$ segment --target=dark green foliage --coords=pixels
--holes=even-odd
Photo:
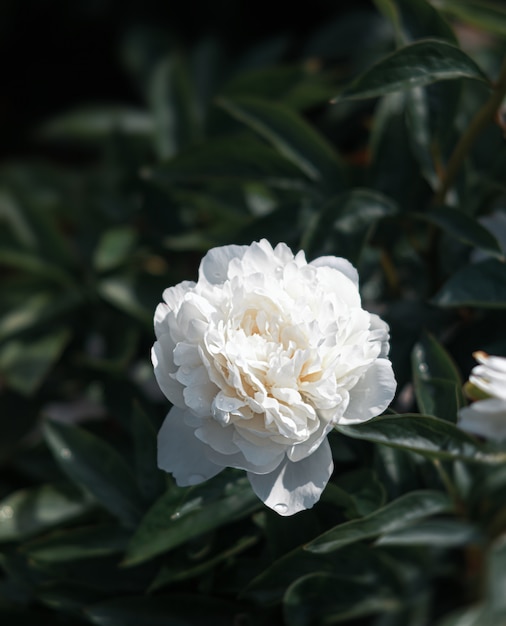
[[[69,84],[56,98],[33,76],[33,104],[0,121],[5,142],[0,172],[0,623],[25,625],[176,626],[215,625],[500,626],[506,623],[506,448],[468,435],[457,427],[457,411],[467,403],[462,389],[478,349],[506,357],[506,233],[480,220],[506,213],[504,121],[497,111],[506,91],[505,63],[506,7],[490,0],[377,0],[373,3],[315,3],[295,20],[296,6],[286,6],[282,23],[270,18],[268,10],[242,19],[241,3],[214,3],[201,9],[214,27],[209,31],[183,2],[171,13],[148,2],[99,3],[48,3],[73,33],[89,27],[86,42],[98,80],[108,87],[96,94],[73,93],[80,65],[68,61]],[[263,239],[304,249],[309,260],[324,255],[344,256],[358,267],[364,307],[385,317],[391,328],[391,360],[400,387],[391,412],[359,425],[340,426],[330,436],[336,471],[315,508],[285,519],[265,508],[252,491],[244,473],[229,468],[205,484],[181,489],[157,467],[156,435],[169,406],[156,386],[149,357],[154,310],[165,288],[196,277],[200,258],[212,246]],[[0,35],[8,37],[22,24],[17,4],[7,1],[0,9]],[[96,45],[104,57],[104,69],[91,49]],[[121,84],[113,99],[108,82]],[[97,28],[100,16],[111,41]]]

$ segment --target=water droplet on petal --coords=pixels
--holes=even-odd
[[[205,479],[205,477],[201,475],[197,474],[195,474],[189,476],[188,481],[191,484],[198,484],[204,481]]]
[[[281,514],[285,513],[287,511],[288,507],[286,504],[282,503],[278,503],[273,507],[275,511]]]

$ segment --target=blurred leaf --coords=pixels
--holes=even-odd
[[[31,252],[12,249],[5,247],[0,247],[0,266],[3,265],[43,278],[65,287],[73,287],[74,280],[72,276],[55,264],[47,262],[44,258],[37,256]]]
[[[472,59],[457,47],[443,40],[435,39],[424,39],[399,49],[381,60],[368,70],[358,77],[336,97],[336,101],[347,99],[358,99],[378,97],[390,93],[428,85],[439,81],[466,78],[488,82],[487,77]]]
[[[499,259],[503,258],[502,249],[495,236],[476,219],[467,215],[460,210],[448,207],[439,207],[425,214],[414,214],[414,217],[430,222],[438,226],[447,234],[469,245],[477,248]]]
[[[343,188],[343,164],[331,145],[305,121],[289,108],[260,99],[243,97],[232,99],[220,98],[218,104],[235,118],[244,123],[268,141],[284,156],[293,163],[312,180],[319,182],[332,192]]]
[[[395,214],[398,210],[396,203],[382,193],[367,189],[358,188],[337,196],[324,205],[319,214],[304,236],[301,245],[311,257],[332,254],[348,258],[353,264],[357,264],[363,247],[378,221],[384,218]]]
[[[144,171],[144,176],[164,185],[172,185],[176,182],[212,182],[217,181],[230,182],[260,181],[271,185],[290,188],[303,188],[309,182],[301,171],[286,158],[271,148],[252,138],[240,137],[222,138],[206,142],[185,151],[169,161]]]
[[[367,62],[369,58],[386,49],[391,44],[392,32],[388,25],[377,12],[364,5],[353,5],[353,9],[339,14],[330,22],[325,20],[311,37],[303,50],[303,56],[307,59],[313,59],[336,60],[340,62],[345,58],[351,66],[351,71]]]
[[[110,304],[141,322],[148,327],[152,327],[152,312],[144,303],[135,277],[124,275],[115,275],[102,279],[98,284],[98,291],[101,297]]]
[[[442,11],[465,22],[467,22],[478,28],[500,35],[506,35],[506,7],[502,4],[498,2],[489,2],[482,0],[433,0],[434,4]]]
[[[465,403],[462,391],[462,381],[458,371],[452,359],[440,343],[430,333],[425,333],[413,349],[412,356],[413,380],[418,405],[421,413],[437,416],[451,422],[456,422],[457,412]]]
[[[364,467],[344,474],[338,477],[336,483],[330,486],[343,491],[342,503],[346,508],[346,514],[348,518],[362,517],[371,513],[385,503],[386,494],[383,486],[373,470]]]
[[[506,626],[506,616],[497,615],[489,611],[483,606],[474,606],[451,614],[437,623],[437,626]]]
[[[176,154],[183,148],[194,142],[200,135],[199,121],[197,113],[197,106],[186,64],[180,55],[173,54],[158,63],[153,72],[149,91],[151,106],[155,123],[154,137],[160,159],[165,159]]]
[[[26,458],[26,454],[22,457],[18,453],[18,446],[23,439],[34,427],[38,418],[40,410],[40,406],[39,402],[4,388],[0,394],[0,431],[3,435],[0,439],[0,463],[12,456],[17,458],[15,459]]]
[[[12,308],[2,315],[0,315],[0,341],[1,341],[29,328],[31,330],[37,328],[44,323],[54,320],[63,313],[67,313],[82,303],[82,295],[76,291],[58,292],[46,291],[44,292],[37,292],[25,298],[20,298],[19,305]]]
[[[463,460],[470,462],[498,464],[506,462],[506,453],[489,449],[476,443],[474,439],[449,422],[431,416],[415,414],[405,414],[403,415],[387,415],[372,419],[359,425],[339,426],[335,427],[337,431],[347,436],[415,452],[431,458]]]
[[[486,596],[487,602],[491,609],[498,613],[502,613],[506,620],[506,598],[505,594],[506,584],[506,539],[503,535],[494,542],[489,550],[487,562],[487,585]]]
[[[172,489],[159,499],[147,513],[138,528],[130,543],[125,560],[125,565],[135,565],[176,547],[197,536],[248,515],[262,505],[253,492],[246,477],[224,472],[218,476],[204,484],[186,489]]]
[[[274,604],[281,601],[287,589],[298,580],[314,572],[334,574],[342,580],[376,583],[378,587],[386,583],[390,586],[394,586],[396,581],[396,575],[391,563],[380,550],[373,550],[364,544],[358,543],[353,543],[341,548],[338,560],[331,554],[307,552],[304,545],[295,549],[276,560],[252,580],[247,585],[241,594],[246,600],[250,600],[262,606]]]
[[[171,594],[171,595],[152,597],[126,597],[112,600],[86,608],[85,613],[91,623],[100,626],[223,626],[225,624],[233,624],[238,608],[224,601],[201,595],[195,595]]]
[[[407,124],[410,131],[410,136],[413,153],[420,165],[422,173],[431,186],[433,190],[437,189],[439,181],[436,171],[433,156],[433,139],[431,135],[430,122],[430,111],[427,97],[423,87],[415,87],[406,92],[406,110]]]
[[[127,464],[117,451],[103,440],[82,429],[54,422],[46,422],[44,429],[47,442],[57,462],[70,479],[93,494],[102,505],[120,520],[122,524],[129,526],[136,525],[142,514],[142,501],[133,476]]]
[[[457,46],[457,40],[450,26],[439,12],[427,0],[374,0],[375,5],[392,23],[395,29],[399,45],[425,38],[432,37],[447,41]]]
[[[151,421],[145,411],[141,408],[139,404],[135,403],[132,413],[131,420],[131,428],[135,457],[135,471],[137,484],[142,495],[150,502],[154,501],[164,493],[166,486],[165,473],[158,468],[157,461],[157,433]]]
[[[382,615],[397,611],[400,603],[391,591],[366,581],[360,582],[355,580],[351,581],[326,573],[312,573],[298,580],[288,588],[283,601],[284,616],[289,626],[311,626],[318,624],[350,623],[348,621],[356,618],[380,613]]]
[[[331,87],[325,84],[321,75],[310,73],[302,67],[296,66],[276,66],[252,70],[235,75],[224,87],[221,93],[226,98],[234,99],[238,97],[252,96],[272,101],[278,101],[293,109],[302,109],[322,103],[326,103],[332,95]]]
[[[102,141],[117,131],[128,135],[137,135],[143,137],[148,137],[152,134],[154,126],[151,116],[146,112],[124,107],[94,107],[96,108],[80,109],[62,115],[45,124],[40,130],[41,138],[86,141]]]
[[[120,228],[110,229],[102,234],[95,250],[93,261],[94,267],[99,271],[106,271],[114,269],[128,261],[134,249],[136,242],[136,232],[130,227],[118,227]]]
[[[20,490],[3,499],[0,503],[0,542],[19,541],[38,534],[49,529],[79,519],[95,507],[95,503],[69,484],[46,484],[39,486]]]
[[[30,395],[42,384],[44,378],[50,369],[59,358],[70,338],[70,332],[63,327],[52,332],[40,335],[15,338],[7,341],[0,345],[0,374],[9,386],[23,394]]]
[[[58,210],[66,209],[69,201],[68,197],[71,192],[73,180],[69,175],[42,167],[23,164],[1,172],[7,190],[0,192],[0,221],[6,221],[9,228],[3,231],[7,236],[2,242],[7,251],[12,250],[16,251],[17,243],[20,248],[17,263],[22,255],[38,256],[42,262],[40,273],[44,272],[51,280],[56,280],[69,287],[70,281],[64,270],[75,266],[75,251],[63,225],[64,219]],[[30,266],[30,272],[37,273],[33,263],[25,259],[25,264]],[[11,252],[10,261],[14,260]],[[12,236],[18,241],[13,242]]]
[[[502,309],[506,308],[506,263],[494,259],[491,259],[468,265],[457,271],[443,286],[433,299],[433,303],[442,307],[468,307]]]
[[[385,534],[376,541],[376,545],[385,546],[422,546],[446,548],[451,548],[476,542],[481,538],[475,527],[470,524],[460,520],[446,519],[430,519],[428,520],[423,520],[405,528]]]
[[[175,559],[166,565],[162,566],[155,579],[150,586],[149,591],[152,592],[160,588],[173,583],[199,577],[221,563],[229,560],[233,557],[250,548],[258,542],[258,537],[246,535],[242,537],[229,548],[207,559],[189,566],[185,566]]]
[[[372,160],[369,176],[369,186],[383,193],[397,203],[399,210],[404,212],[416,210],[420,207],[425,207],[427,202],[427,191],[426,184],[422,177],[419,162],[415,159],[412,147],[413,138],[407,122],[406,110],[407,94],[399,92],[385,96],[376,106],[373,126],[370,138],[370,147],[372,154]]]
[[[425,490],[426,491],[414,491],[403,496],[372,513],[367,517],[343,523],[327,531],[306,545],[305,549],[311,552],[320,553],[329,553],[355,542],[373,538],[383,534],[399,530],[408,527],[416,521],[441,513],[450,512],[453,508],[447,495],[441,492]]]
[[[50,535],[24,544],[22,550],[29,558],[40,562],[55,563],[85,559],[91,559],[101,556],[124,552],[127,542],[129,533],[117,525],[107,524],[103,524],[94,526],[58,531]]]

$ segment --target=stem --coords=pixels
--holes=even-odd
[[[498,110],[506,93],[506,58],[503,63],[499,77],[489,98],[473,117],[467,129],[460,138],[448,162],[445,173],[442,178],[440,187],[435,198],[437,204],[444,204],[446,196],[453,183],[464,160],[478,136],[495,117]]]
[[[457,513],[462,514],[462,508],[461,499],[457,489],[446,470],[441,463],[439,459],[434,459],[433,462],[441,480],[444,485],[447,492],[453,502],[455,509]]]

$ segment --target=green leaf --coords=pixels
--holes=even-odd
[[[312,626],[316,624],[326,624],[349,623],[349,620],[375,614],[386,614],[397,611],[400,607],[400,602],[391,591],[381,586],[373,584],[369,581],[346,580],[341,577],[325,573],[312,573],[298,580],[288,588],[284,598],[283,607],[286,623],[292,626]]]
[[[376,541],[376,545],[385,546],[426,546],[433,547],[450,548],[476,542],[480,539],[479,533],[475,527],[461,520],[445,519],[431,519],[421,521],[402,529],[385,534]]]
[[[419,342],[414,346],[412,355],[413,380],[418,406],[422,413],[439,417],[451,422],[455,422],[457,418],[457,411],[466,404],[462,392],[462,382],[458,370],[450,356],[439,342],[430,333],[425,333]]]
[[[70,333],[65,327],[49,333],[36,336],[25,336],[8,340],[0,346],[0,373],[8,385],[23,394],[30,395],[42,384],[43,380],[53,365],[59,358],[70,338]]]
[[[233,76],[231,80],[223,87],[221,94],[226,98],[234,99],[238,97],[255,97],[271,101],[278,101],[291,108],[301,109],[328,101],[332,94],[329,86],[324,83],[320,74],[312,74],[303,67],[297,66],[275,66],[241,72]]]
[[[441,207],[433,210],[425,214],[412,214],[416,218],[430,222],[440,227],[444,232],[468,245],[475,247],[499,259],[504,259],[502,249],[495,236],[476,219],[463,213],[460,210],[448,207]]]
[[[335,426],[337,431],[347,436],[414,452],[421,454],[430,458],[449,459],[480,463],[500,464],[506,461],[506,453],[493,450],[479,444],[471,437],[449,422],[431,416],[415,414],[405,414],[403,415],[385,415],[357,425],[341,426]]]
[[[142,501],[131,472],[125,461],[116,450],[103,440],[82,429],[54,422],[46,422],[44,429],[46,440],[54,457],[69,478],[92,493],[102,505],[120,520],[124,525],[131,526],[138,522],[142,513]]]
[[[136,232],[130,227],[123,226],[105,231],[101,236],[94,253],[93,264],[96,270],[101,271],[106,271],[114,269],[128,261],[136,244]]]
[[[500,35],[506,35],[506,9],[503,4],[496,2],[489,2],[482,0],[434,0],[434,2],[441,11],[481,29]]]
[[[253,98],[237,98],[233,100],[221,98],[217,103],[231,115],[251,128],[270,143],[284,156],[293,163],[312,180],[323,185],[329,190],[335,191],[343,187],[343,166],[337,154],[331,145],[306,122],[292,110],[284,106]]]
[[[134,447],[135,459],[135,473],[138,487],[143,496],[150,502],[152,502],[164,493],[166,486],[165,473],[158,468],[157,461],[157,432],[145,411],[136,403],[133,408],[131,420],[131,429]]]
[[[169,186],[179,182],[216,182],[241,183],[249,181],[261,181],[268,185],[291,188],[302,188],[310,182],[301,171],[286,158],[271,148],[252,138],[235,136],[230,138],[214,139],[188,149],[162,164],[149,169],[145,169],[142,173],[144,177],[164,186]]]
[[[85,613],[90,622],[99,626],[223,626],[227,624],[233,624],[238,607],[217,599],[200,595],[171,594],[166,596],[148,597],[125,597],[112,600],[86,608]]]
[[[487,77],[473,60],[457,47],[443,40],[435,39],[424,39],[411,44],[397,50],[381,60],[357,78],[336,97],[335,101],[354,99],[361,99],[379,97],[394,92],[429,85],[439,81],[466,78],[488,82]]]
[[[55,264],[47,261],[41,256],[39,256],[30,251],[21,251],[7,247],[0,247],[0,265],[4,265],[19,270],[55,283],[67,288],[74,286],[74,278]]]
[[[154,137],[160,159],[165,159],[176,154],[183,148],[195,141],[200,136],[200,126],[198,116],[196,99],[192,87],[186,64],[180,55],[173,54],[158,63],[154,70],[151,80],[149,95],[155,124]]]
[[[362,248],[379,220],[395,214],[398,210],[395,202],[383,194],[369,189],[358,188],[351,191],[337,196],[324,205],[317,218],[306,233],[301,245],[311,257],[332,254],[348,258],[352,263],[357,264]]]
[[[458,611],[438,622],[437,626],[504,626],[505,622],[504,617],[487,611],[486,607],[480,606],[476,606]]]
[[[328,486],[338,491],[331,500],[335,503],[337,495],[338,502],[346,508],[345,513],[350,518],[361,517],[369,514],[384,504],[386,495],[384,488],[373,470],[364,467],[347,473],[338,477],[336,484],[333,483]]]
[[[437,144],[453,125],[461,87],[458,81],[435,84],[429,89],[418,87],[406,91],[406,121],[410,132],[409,137],[413,154],[420,165],[421,171],[433,190],[436,190],[439,182],[434,162],[434,151],[442,148]],[[457,41],[450,26],[434,8],[425,0],[376,0],[377,7],[392,21],[396,31],[398,44],[403,45],[424,38],[431,37],[441,39],[456,45]]]
[[[504,535],[496,540],[492,545],[487,557],[487,586],[486,595],[487,603],[493,611],[502,612],[506,617],[506,598],[505,594],[506,582],[506,539]]]
[[[305,549],[311,552],[320,553],[329,553],[355,542],[374,538],[380,535],[396,531],[409,526],[414,522],[441,513],[450,512],[452,508],[449,498],[441,492],[425,490],[427,491],[414,491],[403,496],[381,508],[366,517],[341,524],[324,533],[306,545]]]
[[[215,567],[222,562],[229,561],[235,556],[257,544],[258,540],[258,536],[243,536],[229,548],[211,557],[188,566],[188,560],[184,565],[176,559],[172,560],[169,564],[162,566],[155,579],[150,586],[148,591],[152,592],[160,588],[173,583],[199,577]]]
[[[29,558],[39,562],[52,563],[60,563],[77,560],[94,558],[123,552],[127,543],[129,533],[117,525],[109,524],[59,531],[39,539],[24,544],[22,550]]]
[[[339,558],[335,559],[333,555],[309,552],[301,546],[276,560],[252,580],[248,584],[242,592],[241,596],[262,606],[276,604],[281,601],[288,587],[303,577],[316,572],[334,574],[345,580],[360,581],[364,579],[364,572],[367,572],[368,579],[375,582],[378,587],[387,581],[393,586],[395,577],[390,561],[386,559],[380,550],[371,550],[369,546],[359,543],[354,543],[344,547],[339,554]]]
[[[141,322],[148,327],[152,327],[152,311],[148,309],[142,298],[135,278],[128,276],[118,275],[114,275],[103,279],[98,283],[98,291],[101,297],[110,304]]]
[[[433,299],[433,303],[442,307],[469,307],[499,309],[506,309],[506,263],[493,259],[489,259],[484,261],[468,265],[456,272],[443,286]]]
[[[51,528],[80,518],[91,510],[95,505],[91,498],[85,496],[71,485],[63,484],[56,485],[46,484],[41,486],[24,489],[11,494],[0,502],[0,542],[18,541],[38,534]]]
[[[204,484],[186,489],[172,489],[159,499],[144,517],[130,543],[125,560],[125,565],[135,565],[176,547],[204,533],[246,516],[262,505],[253,492],[246,477],[236,473],[223,472],[212,480]]]
[[[154,126],[151,116],[146,112],[124,107],[93,107],[74,111],[66,113],[44,125],[40,131],[42,138],[87,141],[102,141],[114,133],[119,132],[128,135],[148,137],[152,134]]]
[[[18,448],[24,438],[35,426],[39,418],[40,410],[40,401],[26,396],[21,396],[11,390],[4,389],[0,395],[0,431],[3,435],[0,439],[0,464],[10,458],[18,458]],[[12,419],[15,414],[16,418]]]
[[[0,317],[0,341],[13,336],[28,329],[34,329],[49,321],[53,321],[64,313],[68,313],[82,303],[82,295],[76,291],[59,292],[49,291],[35,293],[23,300],[16,306],[11,308]]]

